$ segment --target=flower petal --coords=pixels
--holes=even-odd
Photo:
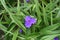
[[[34,24],[36,23],[36,19],[35,18],[31,18],[31,23]]]
[[[20,29],[20,33],[24,32],[22,31],[24,30]]]
[[[30,16],[26,16],[25,18],[25,22],[26,21],[30,20],[31,17]]]
[[[57,37],[55,37],[54,40],[59,40],[59,38]]]
[[[25,22],[25,24],[26,28],[30,28],[32,24],[28,22]]]
[[[26,2],[29,2],[31,0],[26,0]]]

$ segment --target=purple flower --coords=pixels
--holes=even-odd
[[[24,30],[20,29],[20,33],[24,32],[22,31]]]
[[[26,28],[30,28],[32,25],[33,24],[37,23],[36,22],[36,19],[30,16],[26,16],[25,19],[25,24]]]
[[[54,40],[59,40],[59,38],[57,37],[55,37]]]
[[[26,0],[26,2],[29,2],[31,0]]]

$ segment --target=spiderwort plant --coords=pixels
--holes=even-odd
[[[32,25],[36,23],[36,18],[34,18],[30,16],[26,16],[25,19],[25,26],[26,28],[30,28]]]

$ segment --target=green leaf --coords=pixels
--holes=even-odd
[[[43,33],[43,35],[50,34],[60,34],[60,30],[50,31],[52,30],[47,30],[43,31],[42,35]]]
[[[57,29],[60,25],[60,23],[57,23],[46,27],[41,30],[45,30],[43,31],[47,30],[53,30]]]
[[[14,23],[13,25],[9,26],[10,29],[9,30],[9,32],[6,33],[4,36],[7,36],[9,34],[9,32],[11,32],[16,25]],[[11,28],[10,27],[11,27]]]
[[[17,38],[19,29],[18,29],[13,33],[13,37],[12,40],[16,40]]]
[[[48,26],[49,24],[46,11],[44,7],[44,5],[42,1],[43,9],[43,17],[45,25]]]
[[[11,15],[14,13],[10,12],[10,11],[7,6],[5,2],[5,0],[1,0],[1,2],[6,11],[9,13],[10,17],[14,23],[15,23],[21,28],[22,28],[23,31],[26,32],[26,28],[25,27],[20,20],[17,20],[16,16]],[[3,3],[4,3],[4,4],[3,5]]]
[[[25,27],[22,23],[21,21],[17,20],[18,19],[14,16],[12,16],[12,18],[13,22],[17,24],[24,32],[26,32],[26,28]]]
[[[1,21],[0,24],[0,29],[4,31],[4,33],[6,29],[7,31],[7,28],[1,24]]]
[[[60,16],[60,9],[56,17],[57,18],[59,18]]]
[[[20,14],[20,4],[19,0],[18,0],[17,5],[17,14]]]
[[[50,35],[44,36],[39,40],[51,40],[60,35],[60,34],[53,34],[55,35]]]
[[[47,4],[45,8],[48,9],[45,11],[49,12],[53,11],[51,10],[54,9],[56,5],[59,1],[59,0],[54,1],[56,2],[51,2]],[[53,5],[54,5],[54,6],[53,7]]]

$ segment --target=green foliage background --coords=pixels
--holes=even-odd
[[[30,0],[30,2],[26,2],[26,0],[0,0],[0,40],[54,40],[55,37],[60,37],[60,0]],[[28,29],[24,26],[24,20],[25,16],[29,16],[28,15],[35,17],[37,20],[36,24],[32,25],[32,27]],[[21,28],[23,31],[21,34],[19,31]]]

